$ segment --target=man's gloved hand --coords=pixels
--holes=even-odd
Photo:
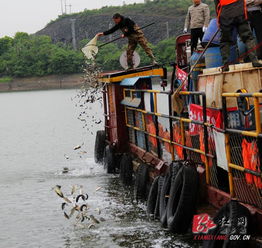
[[[206,32],[207,28],[208,27],[203,26],[202,30],[204,31],[202,32]]]
[[[187,33],[187,28],[184,28],[183,33]]]

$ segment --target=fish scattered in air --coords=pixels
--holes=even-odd
[[[93,222],[93,223],[97,224],[101,223],[92,215],[89,216],[90,218]]]
[[[102,189],[102,187],[98,187],[97,186],[96,191],[100,191],[98,190]]]
[[[61,190],[61,186],[59,185],[57,185],[53,188],[56,193],[59,197],[63,198],[64,196]]]
[[[90,205],[85,202],[89,199],[89,195],[87,193],[83,193],[83,186],[81,185],[73,185],[69,193],[70,197],[66,197],[67,195],[68,194],[63,194],[61,190],[62,186],[58,185],[56,185],[53,189],[59,197],[63,199],[65,201],[61,204],[61,208],[63,212],[64,217],[69,220],[70,218],[71,220],[77,211],[77,213],[75,217],[76,223],[73,225],[77,225],[81,226],[83,222],[89,222],[88,228],[92,228],[96,226],[95,225],[100,223],[100,221],[105,221],[104,217],[100,217],[99,219],[94,216],[94,214],[89,214],[92,213],[97,212],[99,216],[101,213],[101,211],[98,207],[94,210],[92,210]],[[101,187],[98,187],[97,190],[101,190]],[[79,194],[75,194],[78,190]],[[68,207],[70,207],[71,204],[71,209]]]
[[[82,145],[75,146],[73,149],[76,150],[80,149],[84,144],[83,142]]]

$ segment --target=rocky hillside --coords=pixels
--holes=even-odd
[[[169,35],[170,37],[179,35],[183,29],[184,21],[188,6],[192,3],[191,0],[155,0],[144,4],[135,4],[118,7],[104,7],[98,10],[86,10],[80,13],[60,16],[57,20],[51,22],[43,29],[36,33],[38,35],[46,35],[50,36],[54,42],[63,42],[68,44],[72,44],[72,23],[75,18],[75,26],[76,40],[78,47],[81,40],[86,39],[91,39],[98,32],[104,31],[113,25],[112,19],[112,15],[117,12],[129,17],[135,21],[140,26],[155,22],[155,25],[151,26],[144,30],[146,36],[151,43],[155,44],[164,39]],[[202,2],[208,3],[213,13],[213,0],[207,0]],[[107,41],[111,38],[107,36],[100,39],[103,41]],[[124,44],[123,40],[118,43]],[[114,33],[113,38],[118,34]]]

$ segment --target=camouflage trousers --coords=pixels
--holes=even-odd
[[[235,41],[232,40],[232,34],[235,27],[241,39],[245,44],[247,47],[248,51],[248,55],[251,61],[252,62],[257,60],[256,51],[256,43],[247,21],[244,16],[241,16],[233,18],[221,16],[220,19],[221,38],[220,43],[220,47],[223,63],[224,65],[229,64],[230,64],[229,59],[230,61],[230,47],[234,45],[235,45]],[[235,63],[237,62],[236,60]]]
[[[127,62],[130,67],[134,66],[133,65],[133,54],[138,44],[143,48],[146,53],[152,60],[155,58],[153,54],[152,49],[148,46],[148,42],[143,33],[141,30],[137,30],[137,33],[133,34],[132,33],[129,37],[128,35],[128,39],[127,58]]]

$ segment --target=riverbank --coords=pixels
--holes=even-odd
[[[70,75],[52,75],[40,77],[20,78],[15,78],[11,80],[8,82],[1,82],[0,85],[0,92],[22,91],[40,90],[61,89],[69,89],[80,88],[83,84],[83,74],[72,74]]]

